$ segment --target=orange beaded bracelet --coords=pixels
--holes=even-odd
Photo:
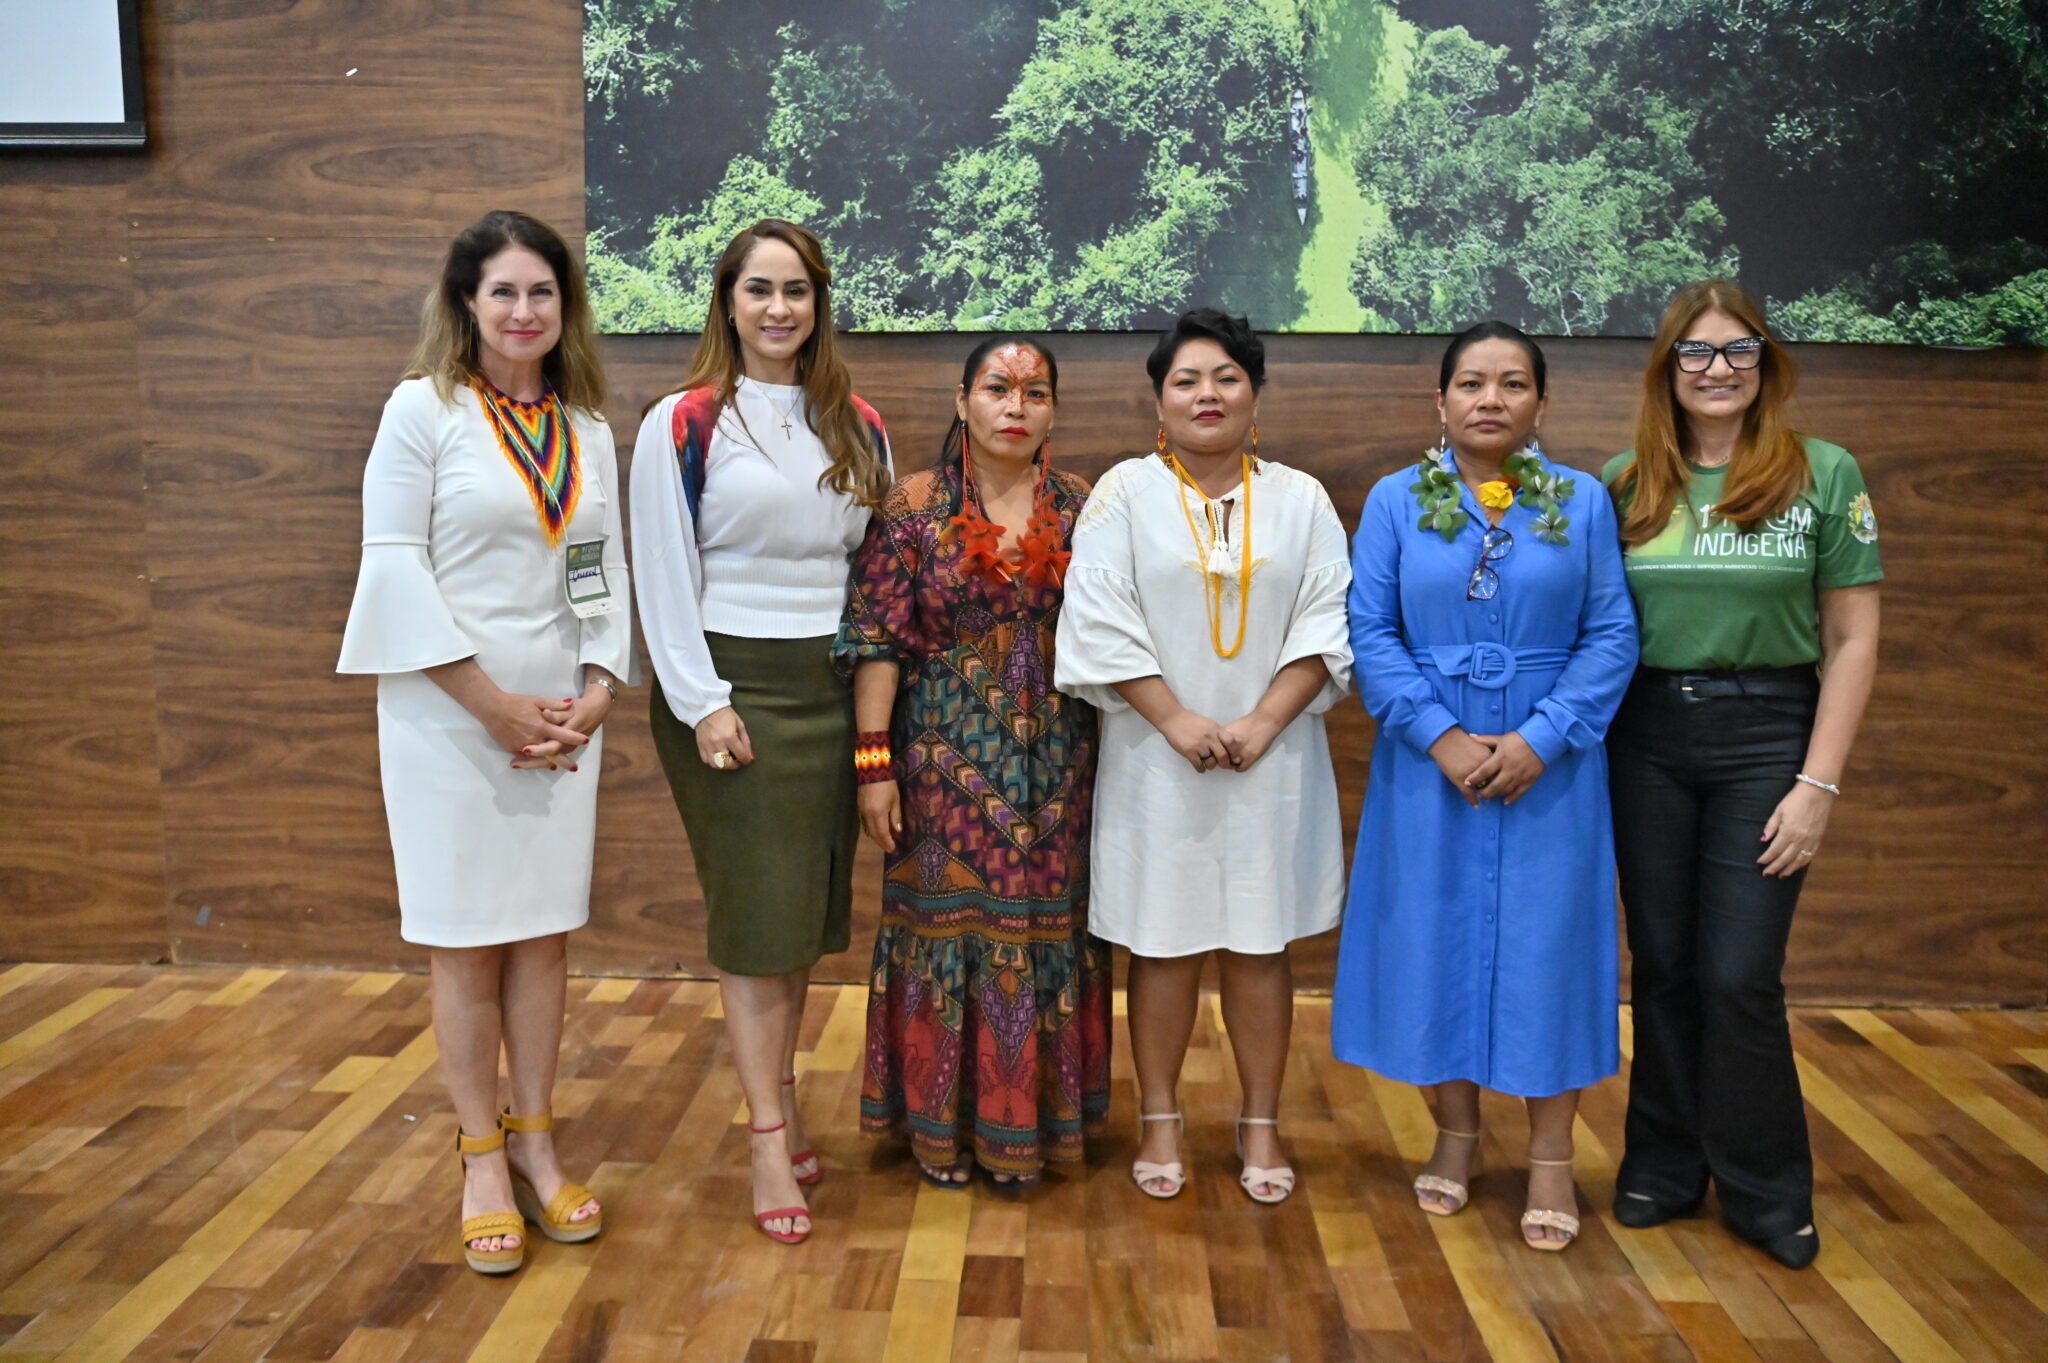
[[[894,780],[892,754],[886,730],[858,734],[854,751],[854,762],[858,785]]]

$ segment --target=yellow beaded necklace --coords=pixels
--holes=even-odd
[[[1209,539],[1205,542],[1196,523],[1186,493],[1191,486],[1207,503],[1209,499],[1173,453],[1166,450],[1165,457],[1176,476],[1180,501],[1204,578],[1205,598],[1215,652],[1224,659],[1235,658],[1242,648],[1247,630],[1249,591],[1251,580],[1252,528],[1251,517],[1253,458],[1241,453],[1243,500],[1238,572],[1240,611],[1235,642],[1226,650],[1221,639],[1222,604],[1225,591],[1224,574],[1213,567],[1213,552],[1221,536],[1221,528],[1211,521]]]

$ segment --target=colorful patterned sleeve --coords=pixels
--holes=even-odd
[[[879,661],[902,662],[918,660],[931,650],[917,611],[918,574],[925,552],[926,517],[913,507],[905,485],[913,480],[908,478],[892,489],[854,556],[848,600],[832,650],[834,665],[847,676],[862,662]]]

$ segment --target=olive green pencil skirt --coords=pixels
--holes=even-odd
[[[732,703],[745,725],[756,759],[750,766],[717,771],[699,758],[693,728],[676,718],[657,684],[653,687],[651,723],[657,750],[687,834],[708,910],[707,955],[718,969],[733,974],[765,977],[804,968],[850,946],[851,871],[859,835],[852,754],[855,735],[850,689],[830,661],[831,638],[760,639],[707,633],[706,640],[719,675],[732,686]]]

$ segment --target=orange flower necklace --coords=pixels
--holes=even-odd
[[[993,524],[983,511],[973,468],[969,436],[964,424],[960,431],[962,446],[962,511],[948,520],[946,533],[958,537],[962,551],[962,567],[968,572],[979,572],[993,583],[1013,582],[1019,575],[1036,587],[1061,587],[1072,552],[1064,547],[1064,528],[1052,496],[1050,474],[1051,455],[1049,441],[1042,451],[1038,478],[1033,497],[1033,512],[1018,540],[1016,562],[1003,556],[1000,539],[1008,527]]]
[[[1197,526],[1186,492],[1191,486],[1207,505],[1209,499],[1173,453],[1162,449],[1162,454],[1175,474],[1180,501],[1203,575],[1205,596],[1214,650],[1224,659],[1234,658],[1241,651],[1247,630],[1252,561],[1252,479],[1255,461],[1249,453],[1241,453],[1243,499],[1238,571],[1240,607],[1235,641],[1226,651],[1221,634],[1227,567],[1217,555],[1223,533],[1211,514],[1209,538],[1205,541]]]

